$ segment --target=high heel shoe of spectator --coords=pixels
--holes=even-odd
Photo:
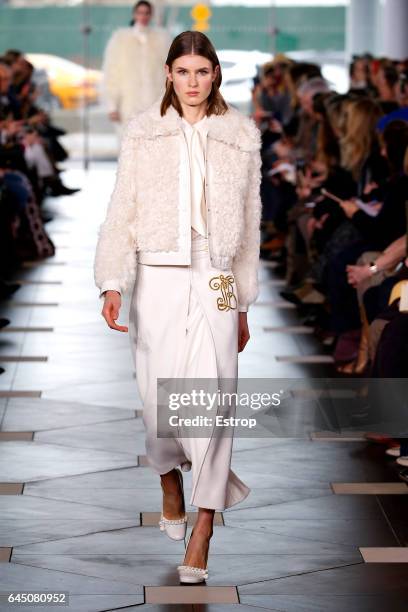
[[[337,367],[336,371],[342,374],[349,375],[361,375],[365,374],[368,368],[369,362],[369,351],[368,340],[367,336],[363,333],[360,343],[358,351],[357,359],[343,365]]]
[[[285,244],[285,236],[283,235],[279,235],[261,244],[260,248],[263,250],[276,251],[281,249]]]
[[[80,188],[69,188],[63,184],[59,177],[46,177],[48,178],[44,181],[45,185],[45,190],[46,194],[52,197],[56,197],[64,195],[72,195],[80,190]]]
[[[21,283],[7,283],[1,280],[0,285],[0,299],[7,299],[12,295],[21,287]]]

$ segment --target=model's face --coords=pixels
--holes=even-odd
[[[212,88],[212,84],[218,73],[218,66],[213,70],[211,61],[202,56],[189,54],[179,57],[173,63],[171,72],[166,64],[166,76],[172,81],[175,92],[181,103],[192,106],[196,106],[204,102],[208,97]]]
[[[148,6],[144,5],[140,5],[133,13],[133,17],[134,21],[140,25],[144,26],[148,26],[152,16],[151,12]]]

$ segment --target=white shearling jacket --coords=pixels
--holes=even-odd
[[[137,26],[122,28],[114,31],[108,42],[104,53],[103,64],[103,91],[105,100],[110,111],[119,111],[121,120],[124,125],[133,114],[148,109],[163,91],[166,78],[164,66],[169,48],[172,40],[168,33],[162,28],[149,25],[141,30],[145,43],[137,33]]]
[[[99,228],[94,263],[95,284],[100,290],[100,296],[109,289],[125,292],[136,278],[136,263],[186,265],[190,264],[191,214],[188,197],[182,197],[182,189],[190,189],[186,176],[189,171],[180,141],[182,131],[181,118],[173,105],[160,117],[160,98],[148,109],[133,116],[127,124],[122,141],[115,184],[105,219]],[[204,184],[206,205],[209,253],[212,266],[220,270],[233,271],[236,283],[239,310],[247,310],[258,294],[258,275],[261,207],[260,194],[261,163],[260,152],[260,132],[254,122],[230,105],[224,115],[209,115],[206,151],[206,175]]]

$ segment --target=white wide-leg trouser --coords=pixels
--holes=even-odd
[[[170,265],[147,265],[138,263],[136,280],[131,300],[129,316],[129,330],[138,386],[143,405],[143,420],[146,431],[146,453],[149,464],[158,474],[163,474],[182,464],[185,469],[191,466],[192,481],[191,506],[222,510],[241,502],[251,491],[230,468],[233,436],[221,436],[166,438],[157,436],[157,378],[176,379],[185,378],[234,379],[235,391],[238,369],[238,316],[236,291],[233,283],[226,286],[225,277],[233,278],[232,271],[222,271],[212,267],[209,256],[207,238],[193,232],[192,239],[192,262],[190,266]]]

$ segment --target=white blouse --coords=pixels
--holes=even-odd
[[[147,34],[149,26],[143,26],[136,22],[132,27],[132,31],[134,35],[138,38],[140,43],[145,44],[147,41]]]
[[[207,134],[208,128],[206,115],[202,119],[192,125],[183,117],[182,122],[183,131],[187,142],[190,166],[190,176],[191,216],[191,227],[200,234],[206,237],[207,232],[206,206],[204,189],[205,173],[205,158]]]

